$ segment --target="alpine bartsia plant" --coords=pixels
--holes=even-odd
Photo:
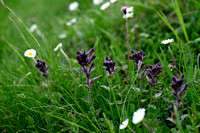
[[[143,51],[142,50],[137,52],[132,49],[131,52],[132,54],[133,52],[133,55],[128,57],[133,61],[134,62],[135,62],[136,69],[139,70],[141,70],[139,69],[143,66],[143,62],[145,58],[145,56],[143,56]]]
[[[48,77],[48,70],[50,66],[46,66],[46,62],[41,60],[37,59],[36,68],[41,72],[42,72],[44,77]]]
[[[96,55],[88,56],[94,52],[94,48],[93,48],[88,51],[90,52],[86,52],[85,49],[83,52],[77,51],[78,56],[76,56],[76,58],[78,62],[81,66],[83,68],[79,68],[79,71],[84,74],[86,75],[86,84],[88,88],[89,94],[89,99],[91,99],[90,94],[90,87],[93,82],[98,79],[102,77],[102,75],[94,78],[92,79],[90,79],[90,75],[93,71],[97,69],[97,67],[93,68],[95,63],[93,62],[92,64],[92,62],[96,57]]]
[[[151,65],[147,66],[151,69],[147,69],[148,73],[147,77],[148,76],[149,77],[148,82],[151,86],[155,86],[156,85],[156,81],[155,81],[158,76],[162,71],[161,68],[162,68],[159,63],[158,63],[153,66]]]
[[[174,76],[172,76],[172,78],[173,84],[172,82],[171,86],[174,91],[173,93],[176,98],[176,102],[175,104],[178,110],[179,109],[181,108],[181,97],[183,96],[184,92],[187,88],[188,87],[188,83],[187,82],[184,86],[183,84],[184,80],[184,74],[182,74],[180,78],[181,79],[179,79]],[[174,109],[172,104],[171,111],[174,112]]]
[[[108,70],[108,76],[110,77],[114,77],[115,72],[117,69],[117,67],[115,65],[115,61],[112,61],[107,55],[106,58],[107,61],[104,61],[103,64],[104,67],[103,67],[107,72]]]

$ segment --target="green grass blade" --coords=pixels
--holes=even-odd
[[[14,50],[23,62],[25,62],[24,58],[22,57],[16,48],[11,45],[13,44],[11,44],[6,40],[4,36],[2,36],[2,40],[6,42],[8,45],[10,47]]]
[[[177,0],[173,0],[174,5],[174,9],[177,15],[181,26],[186,40],[188,43],[189,40],[185,26],[181,11],[180,10],[179,5]]]
[[[174,34],[176,37],[176,39],[182,42],[182,41],[178,35],[175,30],[172,26],[168,21],[166,16],[161,12],[161,13],[158,11],[156,11],[156,12],[163,21]]]

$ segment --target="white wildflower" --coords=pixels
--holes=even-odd
[[[127,7],[126,12],[127,13],[123,15],[124,20],[125,18],[128,19],[133,17],[134,13],[134,7],[133,6],[131,7]]]
[[[62,43],[59,43],[56,47],[55,49],[54,47],[54,51],[58,51],[57,50],[62,48]]]
[[[134,111],[132,122],[135,124],[139,123],[144,119],[145,113],[145,109],[144,108],[140,108],[142,109],[138,109],[135,113]]]
[[[70,21],[70,22],[74,23],[78,20],[76,18],[72,18]]]
[[[96,5],[98,5],[102,3],[104,1],[102,0],[93,0],[93,4]]]
[[[127,7],[126,12],[129,13],[133,12],[134,7],[133,6],[131,7]]]
[[[110,5],[110,2],[107,2],[103,4],[100,9],[103,10],[107,9]]]
[[[117,0],[110,0],[110,3],[114,3],[118,1]]]
[[[124,20],[126,17],[127,19],[132,18],[134,14],[132,13],[128,13],[124,15],[123,16]]]
[[[78,8],[79,4],[78,2],[72,2],[69,6],[69,10],[72,11],[76,10]]]
[[[76,18],[72,18],[69,22],[66,22],[66,25],[69,26],[70,26],[76,22],[78,20]]]
[[[161,42],[162,44],[166,44],[174,42],[174,39],[168,39],[166,40],[162,40]]]
[[[34,58],[36,55],[36,50],[32,49],[29,49],[25,51],[24,55],[25,57]]]
[[[70,22],[66,22],[67,27],[68,26],[71,26],[73,24]]]
[[[64,32],[63,34],[60,34],[59,33],[58,38],[63,39],[67,37],[67,36]]]
[[[122,122],[122,125],[121,123],[119,129],[125,129],[128,125],[129,119],[126,119],[126,120]]]
[[[37,25],[35,24],[34,24],[30,27],[30,31],[33,32],[37,29]]]

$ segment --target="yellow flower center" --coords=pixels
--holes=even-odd
[[[31,52],[29,53],[27,54],[31,56],[34,54]]]
[[[127,14],[127,18],[131,18],[131,14]]]

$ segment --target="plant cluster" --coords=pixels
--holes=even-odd
[[[55,54],[51,54],[52,59],[48,53],[46,60],[42,51],[36,59],[36,49],[29,49],[25,51],[24,56],[30,58],[34,63],[35,73],[32,69],[25,76],[21,77],[17,85],[14,81],[15,89],[10,91],[10,105],[5,96],[0,99],[2,105],[8,103],[9,106],[2,109],[3,114],[1,118],[4,118],[6,122],[10,124],[7,120],[11,118],[19,120],[16,125],[20,124],[22,118],[24,118],[24,132],[34,129],[44,132],[51,132],[55,131],[68,132],[120,132],[119,130],[126,132],[162,132],[169,129],[172,132],[184,132],[183,128],[190,128],[190,131],[198,132],[199,128],[199,116],[197,100],[198,89],[194,88],[198,85],[198,81],[192,82],[193,78],[187,84],[189,77],[194,73],[194,77],[198,76],[198,65],[193,71],[193,63],[188,68],[185,53],[183,45],[176,45],[175,39],[169,39],[156,41],[164,45],[160,47],[162,54],[155,52],[158,58],[151,58],[152,55],[147,52],[148,46],[146,50],[144,46],[132,45],[133,33],[135,37],[137,43],[137,26],[133,26],[129,31],[130,24],[133,24],[130,20],[134,14],[133,7],[123,6],[118,12],[123,14],[122,18],[124,25],[124,35],[126,38],[126,43],[123,47],[115,45],[112,41],[110,45],[102,46],[101,38],[97,41],[93,48],[89,45],[82,50],[78,48],[78,52],[65,52],[67,45],[62,46],[69,43],[64,42],[68,36],[67,32],[58,35],[57,39],[60,39],[63,43],[59,43],[55,48],[50,46],[49,51],[55,51],[56,57],[62,56],[66,59],[66,63],[59,64],[60,59],[54,58]],[[99,14],[105,11],[111,12],[108,8],[118,1],[116,0],[93,0],[93,4],[99,9]],[[83,35],[76,28],[76,23],[80,23],[78,16],[74,16],[64,25],[68,28],[74,28],[81,40]],[[35,33],[44,40],[44,35],[38,25],[33,24],[29,31],[32,37]],[[69,11],[78,13],[82,8],[79,2],[74,1],[69,6]],[[28,92],[19,90],[23,83],[29,83],[31,88]],[[177,54],[173,55],[174,48],[181,51],[180,59],[184,60],[184,66],[181,61],[177,61]],[[4,132],[7,132],[8,125],[0,118],[0,122],[3,122],[2,127],[5,128]],[[100,30],[114,40],[111,35],[101,28]],[[167,49],[163,49],[167,44],[172,44],[172,51],[169,45]],[[102,52],[102,47],[112,51]],[[31,73],[35,80],[28,78]],[[23,65],[19,70],[25,70]],[[192,70],[185,71],[191,66]],[[148,36],[143,33],[139,36]],[[90,23],[95,23],[92,18]],[[194,97],[191,94],[197,93]],[[11,112],[18,112],[17,115]],[[166,58],[165,54],[170,55]],[[27,86],[23,87],[28,90]],[[123,38],[119,38],[124,42]],[[71,50],[71,42],[69,46]],[[24,62],[28,62],[25,58]],[[43,81],[47,81],[46,85]],[[0,93],[4,93],[1,89]],[[16,97],[15,101],[12,97]],[[189,125],[184,123],[192,123]],[[181,74],[180,78],[177,77]],[[27,66],[31,65],[27,63]],[[17,109],[20,109],[19,113]],[[178,37],[176,36],[178,42]]]

